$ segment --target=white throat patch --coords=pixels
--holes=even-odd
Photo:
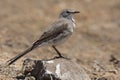
[[[72,17],[73,26],[75,27],[75,21]]]

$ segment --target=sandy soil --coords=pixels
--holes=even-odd
[[[115,65],[114,61],[110,62],[111,56],[112,55],[114,55],[118,60],[120,57],[120,0],[84,0],[52,0],[0,0],[0,64],[3,64],[8,60],[26,49],[30,46],[31,46],[33,42],[37,40],[45,29],[53,22],[57,19],[59,13],[62,9],[66,9],[66,8],[78,10],[81,12],[80,14],[75,16],[76,22],[76,28],[74,33],[70,39],[65,43],[62,45],[58,46],[59,50],[66,56],[71,58],[71,59],[76,61],[79,64],[85,66],[85,69],[93,80],[105,80],[120,80],[119,64],[118,63],[116,68]],[[42,59],[50,58],[56,55],[55,51],[50,47],[41,47],[31,52],[16,62],[15,65],[12,65],[16,70],[21,68],[20,66],[25,58]],[[11,79],[6,79],[6,75],[2,74],[2,71],[0,71],[1,75],[0,76],[0,80],[9,80]]]

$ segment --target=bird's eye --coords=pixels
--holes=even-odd
[[[66,11],[66,13],[71,13],[68,11]]]

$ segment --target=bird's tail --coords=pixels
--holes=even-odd
[[[7,61],[7,65],[10,65],[16,61],[23,56],[31,51],[36,47],[34,46],[33,46],[29,48],[20,54],[19,54],[11,59]]]

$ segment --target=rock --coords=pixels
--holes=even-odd
[[[90,80],[89,76],[86,73],[83,68],[75,63],[75,62],[68,60],[60,58],[56,59],[48,60],[38,60],[26,59],[23,63],[22,71],[22,75],[17,76],[16,78],[18,79],[23,78],[21,79],[26,80],[26,78],[31,77],[31,76],[35,78],[35,80]],[[28,80],[32,80],[34,79],[30,79]]]

